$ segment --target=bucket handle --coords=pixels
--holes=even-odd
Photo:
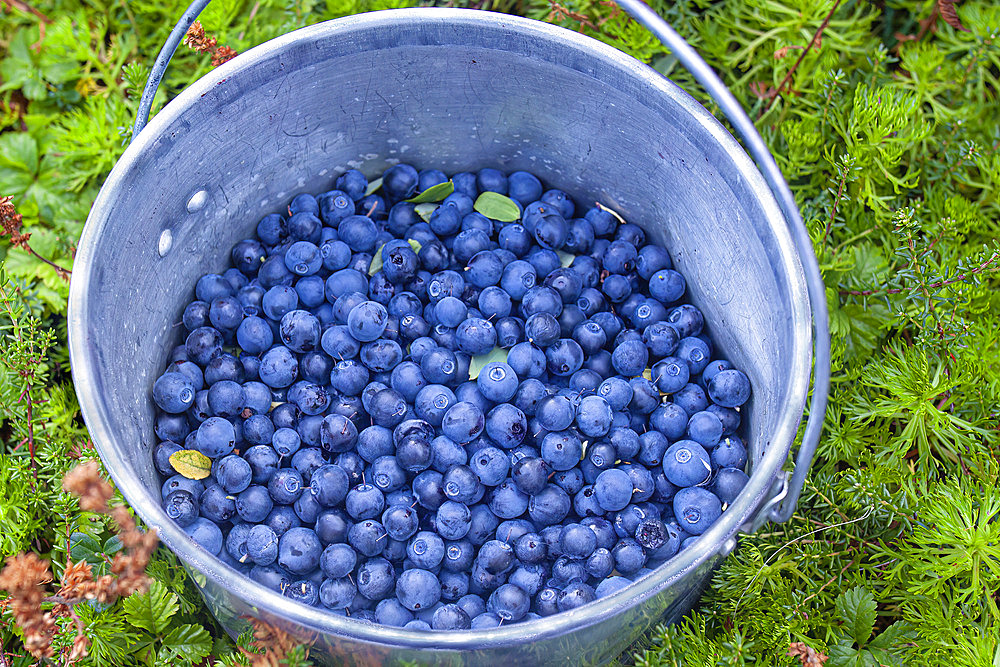
[[[788,520],[793,514],[802,490],[818,444],[825,415],[830,379],[830,335],[825,289],[811,241],[793,196],[780,170],[750,118],[733,95],[713,70],[671,26],[642,0],[615,0],[617,4],[661,41],[709,94],[725,115],[743,141],[745,147],[757,165],[783,213],[800,257],[807,285],[814,326],[814,357],[812,397],[804,433],[790,477],[782,472],[781,486],[761,509],[758,518],[781,523]],[[211,0],[193,0],[172,31],[157,57],[141,97],[132,134],[133,140],[146,125],[156,92],[171,58],[190,26]]]

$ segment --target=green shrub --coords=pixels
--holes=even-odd
[[[825,665],[995,665],[1000,658],[1000,620],[995,593],[1000,580],[998,409],[1000,402],[1000,200],[1000,6],[988,1],[729,0],[654,0],[651,5],[700,51],[753,117],[794,191],[822,267],[833,336],[833,381],[823,440],[794,519],[747,537],[718,571],[696,610],[681,624],[656,629],[622,661],[645,665],[808,665],[814,650],[829,656]],[[12,195],[36,254],[69,269],[83,221],[99,186],[126,144],[148,66],[184,3],[46,0],[33,6],[6,2],[0,15],[0,195]],[[57,269],[30,252],[0,242],[0,324],[4,338],[0,346],[0,558],[30,548],[64,565],[74,533],[102,544],[112,535],[103,518],[80,511],[58,482],[76,458],[93,458],[69,378],[64,317],[68,284]],[[219,664],[239,664],[235,647],[215,625],[175,557],[161,549],[148,568],[157,585],[148,595],[87,613],[95,644],[86,665],[150,665],[150,655],[173,655],[176,664],[195,662],[208,651]],[[239,51],[308,23],[367,10],[407,4],[406,0],[216,0],[201,19],[218,41]],[[501,0],[474,6],[546,19],[592,35],[645,60],[715,110],[693,80],[651,36],[604,1]],[[181,48],[169,70],[155,108],[211,68],[208,56]],[[0,634],[3,652],[20,654],[18,635],[4,614]],[[142,614],[157,605],[173,610],[152,622]]]

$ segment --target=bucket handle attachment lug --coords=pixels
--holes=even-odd
[[[620,7],[661,41],[709,94],[722,111],[742,140],[744,146],[760,170],[786,220],[800,257],[807,285],[814,326],[813,383],[811,400],[805,431],[790,475],[781,473],[780,486],[763,505],[752,521],[755,528],[768,520],[781,523],[788,520],[793,514],[802,490],[818,444],[825,415],[830,379],[830,334],[825,289],[811,241],[793,196],[781,172],[749,116],[715,72],[671,26],[642,0],[615,0]],[[194,0],[172,30],[157,57],[143,91],[132,133],[133,141],[146,125],[155,95],[169,62],[188,29],[211,0]]]

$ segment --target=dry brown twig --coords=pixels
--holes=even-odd
[[[251,667],[279,667],[284,664],[288,654],[302,644],[307,649],[303,657],[308,658],[309,644],[282,630],[267,623],[259,618],[245,617],[252,625],[254,632],[251,646],[256,652],[240,649],[250,662]]]
[[[12,196],[0,197],[0,237],[8,236],[12,245],[29,253],[55,269],[57,274],[68,282],[71,271],[38,254],[29,244],[31,233],[22,232],[22,215],[18,213],[14,205]]]
[[[784,94],[786,86],[790,86],[791,81],[795,72],[801,64],[807,55],[813,48],[818,49],[822,46],[822,35],[832,19],[834,14],[841,4],[842,0],[836,0],[828,13],[815,32],[808,45],[802,48],[802,51],[799,57],[776,88],[770,91],[770,97],[761,114],[762,115],[768,112],[778,97]]]
[[[9,592],[4,603],[10,610],[17,625],[22,628],[25,648],[38,659],[53,658],[52,642],[59,629],[56,619],[69,617],[75,622],[77,633],[71,647],[64,657],[67,664],[86,656],[89,644],[84,623],[75,612],[75,606],[93,600],[106,604],[136,592],[145,592],[151,583],[144,571],[158,542],[155,531],[141,532],[125,506],[120,505],[109,508],[108,503],[113,496],[113,488],[100,475],[97,461],[88,461],[70,470],[63,479],[63,489],[79,496],[81,510],[110,515],[115,520],[124,549],[111,560],[111,573],[95,578],[88,562],[68,562],[59,587],[53,595],[46,595],[44,585],[53,581],[49,562],[30,552],[19,554],[9,559],[0,574],[0,588]],[[43,603],[51,603],[52,607],[47,611],[42,608]]]
[[[237,52],[229,46],[218,46],[217,39],[206,32],[200,21],[194,21],[181,42],[193,50],[202,53],[208,53],[212,54],[211,63],[213,67],[217,67],[237,56]]]
[[[788,655],[799,659],[802,667],[823,667],[825,662],[828,660],[828,656],[801,642],[794,642],[789,645]]]

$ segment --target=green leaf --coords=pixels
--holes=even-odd
[[[570,266],[574,260],[575,260],[576,256],[564,251],[559,250],[556,251],[559,258],[561,266],[565,268]]]
[[[374,255],[368,271],[369,275],[373,276],[382,269],[383,261],[382,252],[385,244],[379,247]],[[409,238],[408,242],[415,253],[419,253],[421,248],[421,244],[415,240]]]
[[[513,200],[503,195],[491,191],[487,191],[480,194],[476,200],[474,206],[474,210],[489,218],[503,222],[512,222],[518,220],[521,214],[518,206]]]
[[[210,635],[204,627],[191,624],[176,626],[163,640],[163,645],[161,651],[161,657],[164,651],[180,660],[192,662],[197,662],[208,656],[212,648],[212,640]]]
[[[96,565],[104,562],[102,549],[100,543],[91,536],[81,532],[73,532],[70,536],[70,557],[74,562],[85,561],[92,565]]]
[[[106,556],[112,556],[123,548],[123,544],[122,540],[118,535],[114,535],[106,540],[102,548],[103,552]]]
[[[867,358],[878,345],[892,320],[891,313],[886,305],[880,301],[869,300],[867,304],[850,303],[845,305],[840,305],[839,297],[836,291],[828,288],[827,295],[831,334],[845,341],[845,357],[850,361]]]
[[[414,207],[415,212],[426,222],[429,222],[434,211],[438,208],[439,204],[428,202],[419,204]]]
[[[382,251],[385,244],[379,246],[374,254],[368,270],[369,276],[374,276],[379,271],[380,271],[383,265]]]
[[[897,621],[882,631],[867,644],[869,648],[874,649],[889,650],[903,643],[916,640],[919,636],[913,629],[911,625],[905,621]]]
[[[365,196],[371,195],[380,189],[384,180],[381,177],[369,182],[365,192]]]
[[[475,380],[483,368],[488,364],[494,362],[506,362],[508,350],[496,346],[493,350],[485,354],[473,356],[470,362],[469,372],[470,380]]]
[[[879,666],[869,651],[856,649],[849,640],[843,640],[829,647],[829,658],[823,667],[879,667]]]
[[[835,604],[838,615],[844,622],[844,628],[849,636],[860,646],[864,645],[872,634],[876,618],[876,604],[872,595],[864,586],[858,586],[842,594],[836,599]]]
[[[163,583],[154,580],[146,594],[132,594],[123,601],[126,617],[132,625],[143,628],[153,635],[159,635],[165,632],[170,625],[170,620],[177,612],[179,608],[177,596],[166,588]]]
[[[0,193],[17,197],[26,193],[35,181],[39,165],[39,152],[36,140],[25,132],[0,134]]]
[[[174,469],[183,476],[190,479],[203,479],[207,477],[211,474],[211,460],[199,451],[195,450],[181,450],[169,456],[169,461]]]
[[[416,196],[405,201],[416,204],[431,202],[439,202],[443,200],[454,192],[454,185],[451,180],[438,184],[431,187]]]
[[[213,0],[200,16],[201,21],[207,31],[216,32],[230,26],[245,6],[247,0]]]

